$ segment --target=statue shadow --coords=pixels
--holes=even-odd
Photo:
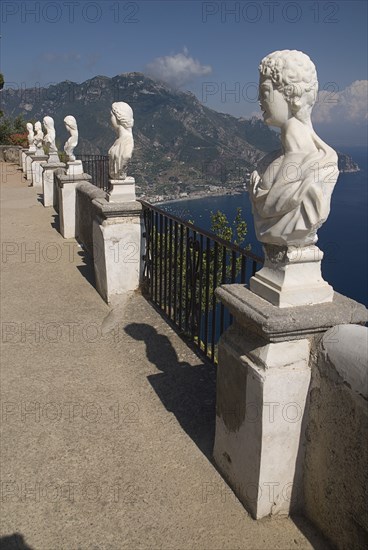
[[[77,256],[82,260],[83,264],[81,265],[77,265],[77,268],[80,273],[92,287],[96,290],[96,281],[95,277],[94,264],[92,256],[86,251],[80,243],[77,243],[82,247],[78,249]]]
[[[59,214],[55,212],[52,216],[51,227],[57,231],[60,232],[60,219]]]
[[[168,337],[159,333],[153,326],[143,323],[130,323],[125,328],[125,332],[131,337],[138,341],[144,341],[146,346],[146,357],[153,364],[160,373],[148,375],[147,379],[165,407],[167,411],[173,413],[181,427],[208,459],[212,462],[212,455],[215,431],[216,379],[216,371],[212,364],[201,362],[193,366],[184,361],[180,361],[174,348]]]
[[[39,202],[43,207],[43,194],[41,193],[37,193],[37,202]]]
[[[0,537],[0,550],[34,550],[24,541],[24,537],[19,533],[15,533],[8,536]]]

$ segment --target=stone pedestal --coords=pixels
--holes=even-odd
[[[321,272],[322,251],[315,245],[303,247],[292,246],[284,247],[266,244],[264,245],[265,259],[264,266],[250,279],[250,288],[254,293],[280,308],[331,302],[334,294],[333,288],[323,280]]]
[[[61,170],[66,167],[65,163],[52,163],[48,162],[42,166],[43,170],[42,178],[43,196],[43,203],[45,207],[54,206],[54,191],[55,187],[54,182],[54,175],[57,170]]]
[[[94,199],[93,203],[98,213],[93,223],[93,250],[96,284],[96,288],[105,301],[109,304],[114,296],[138,289],[143,274],[143,219],[142,206],[139,202],[133,201],[125,203],[109,203],[104,199]]]
[[[110,188],[106,196],[107,202],[130,202],[136,200],[135,185],[135,179],[132,177],[128,177],[123,180],[110,180]]]
[[[59,156],[57,151],[49,151],[48,162],[50,164],[59,164],[60,162]]]
[[[73,177],[77,177],[83,174],[83,165],[81,160],[76,160],[74,161],[68,161],[67,164],[67,169],[66,174],[69,176]]]
[[[25,172],[26,180],[30,182],[32,182],[32,162],[35,157],[35,152],[33,151],[28,151],[27,153],[26,151],[25,168]]]
[[[81,174],[73,176],[67,175],[59,175],[55,174],[58,190],[58,203],[60,226],[60,232],[63,237],[67,239],[76,237],[76,187],[79,183],[91,180],[91,176],[87,174]]]
[[[42,178],[43,168],[42,170],[43,165],[47,163],[48,157],[49,156],[43,155],[45,156],[38,155],[40,156],[34,156],[32,162],[32,183],[33,187],[42,188]]]
[[[313,335],[324,332],[333,326],[346,323],[363,324],[367,319],[367,312],[364,306],[336,293],[332,302],[321,304],[280,309],[259,297],[241,284],[220,286],[215,293],[233,315],[234,322],[220,339],[218,350],[216,428],[214,456],[217,466],[240,500],[255,519],[298,511],[303,505],[302,477],[305,443],[305,428],[308,409],[310,374],[309,357],[313,342]]]
[[[21,168],[24,173],[25,171],[25,166],[26,152],[30,149],[26,148],[21,148],[19,151],[19,165]]]

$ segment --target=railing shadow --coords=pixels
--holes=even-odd
[[[153,326],[143,323],[130,323],[125,328],[126,333],[136,340],[145,342],[147,359],[161,372],[146,377],[167,410],[173,413],[182,428],[208,459],[212,462],[212,456],[215,428],[216,380],[216,371],[213,365],[201,362],[194,366],[184,361],[180,361],[174,348],[168,337],[159,333]]]

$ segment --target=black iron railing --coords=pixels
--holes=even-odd
[[[83,164],[83,169],[85,173],[89,174],[92,178],[91,183],[100,188],[107,191],[109,187],[109,157],[106,155],[90,155],[82,154],[76,156],[77,160],[81,160]]]
[[[149,298],[182,333],[190,338],[197,348],[213,362],[217,363],[217,342],[221,334],[232,322],[231,316],[224,306],[216,300],[215,287],[227,283],[248,283],[250,278],[263,262],[262,258],[234,244],[217,237],[214,233],[207,231],[168,213],[162,209],[144,201],[139,201],[143,204],[146,242],[144,276],[144,288]]]

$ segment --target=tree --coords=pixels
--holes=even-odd
[[[27,143],[26,123],[24,120],[22,115],[18,115],[14,120],[9,117],[4,117],[4,113],[0,110],[0,144],[11,145],[20,145],[26,147]],[[4,86],[4,77],[2,73],[0,73],[0,92]]]

